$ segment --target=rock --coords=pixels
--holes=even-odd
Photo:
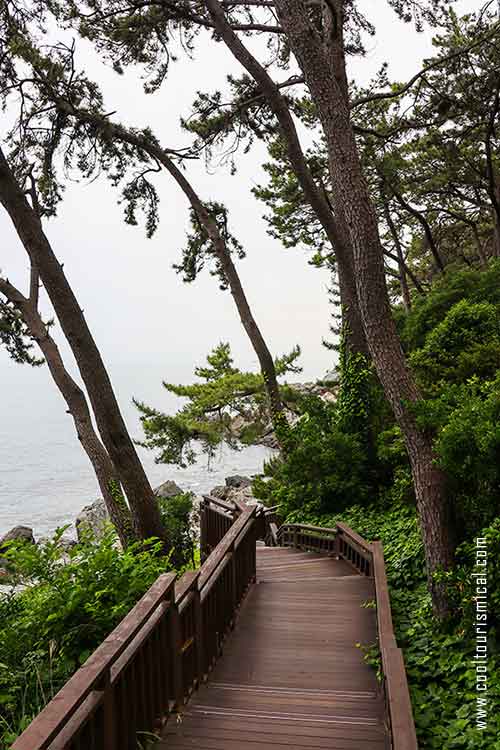
[[[321,395],[322,400],[328,403],[334,403],[338,400],[335,394],[329,391],[328,391]]]
[[[2,537],[0,539],[0,550],[5,543],[15,540],[18,541],[22,541],[31,544],[35,544],[35,541],[32,528],[24,526],[16,526],[9,531]]]
[[[230,429],[233,435],[237,436],[237,437],[241,435],[243,431],[250,423],[248,419],[241,415],[238,415],[232,419],[230,425]]]
[[[230,488],[226,486],[219,486],[213,487],[208,494],[212,496],[225,501],[230,490]]]
[[[323,378],[323,382],[328,383],[332,383],[337,384],[339,379],[339,374],[338,370],[334,369],[331,370],[326,372]]]
[[[248,505],[254,505],[258,504],[258,500],[254,497],[251,486],[245,486],[247,487],[237,488],[231,489],[226,500],[234,502],[236,501],[243,502]]]
[[[82,542],[82,531],[89,530],[96,539],[102,537],[106,525],[109,521],[109,517],[106,506],[103,499],[98,499],[93,503],[84,507],[76,519],[75,524],[78,541]]]
[[[258,444],[268,448],[275,449],[279,449],[279,443],[274,433],[269,433],[261,438]]]
[[[252,479],[248,477],[239,475],[234,475],[225,478],[226,487],[238,489],[251,486],[252,483]]]
[[[154,489],[154,494],[159,497],[166,498],[172,497],[183,493],[183,491],[173,480],[168,480],[162,484]]]

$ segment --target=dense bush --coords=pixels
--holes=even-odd
[[[403,314],[401,310],[397,316],[403,342],[407,350],[411,351],[424,346],[426,337],[433,329],[443,321],[447,313],[454,305],[462,300],[475,304],[485,302],[492,303],[498,309],[500,305],[500,260],[490,261],[487,268],[482,270],[463,268],[448,271],[435,281],[432,288],[427,294],[415,297],[410,314]]]
[[[13,583],[24,588],[0,595],[0,748],[6,748],[124,616],[161,573],[171,567],[170,560],[159,555],[161,544],[135,545],[122,552],[118,547],[114,531],[110,528],[99,542],[88,540],[66,551],[61,541],[62,529],[51,540],[38,545],[11,545],[6,555],[11,563]]]
[[[165,498],[159,497],[158,500],[161,516],[171,547],[170,561],[177,570],[194,563],[196,537],[192,522],[193,505],[194,495],[188,492]]]
[[[326,513],[333,508],[340,508],[353,501],[361,502],[369,497],[369,489],[365,446],[358,434],[348,434],[337,427],[337,406],[322,402],[320,398],[311,396],[304,399],[301,404],[302,414],[294,427],[288,430],[283,442],[286,457],[271,460],[265,467],[266,479],[257,479],[254,484],[254,491],[257,496],[271,504],[281,504],[284,515],[299,510],[312,514]]]
[[[377,395],[377,386],[369,382],[367,369],[360,360],[341,361],[341,392],[337,406],[304,401],[304,416],[290,431],[285,457],[266,466],[267,478],[256,483],[256,491],[267,503],[279,502],[285,519],[332,527],[340,519],[367,538],[382,540],[398,641],[404,652],[420,746],[424,750],[500,750],[500,518],[500,261],[495,261],[485,270],[458,269],[445,274],[426,295],[416,301],[410,313],[396,312],[397,324],[424,397],[414,412],[418,423],[433,435],[436,459],[446,473],[459,542],[456,567],[450,572],[442,574],[451,598],[453,614],[445,623],[435,620],[425,582],[423,548],[415,510],[411,475],[401,432]],[[474,587],[475,537],[485,537],[488,545],[488,639],[489,647],[488,728],[476,729]],[[368,648],[368,659],[376,664],[373,649]]]

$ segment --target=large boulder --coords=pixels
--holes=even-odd
[[[242,502],[248,505],[254,505],[259,504],[259,501],[254,497],[251,486],[245,486],[247,487],[235,488],[231,489],[227,496],[227,500],[229,501],[238,502],[236,501]]]
[[[99,499],[91,504],[84,507],[77,517],[75,523],[78,541],[82,542],[82,532],[86,531],[90,531],[93,537],[97,539],[101,538],[105,529],[107,523],[109,523],[109,515],[105,503],[103,499]]]
[[[6,558],[2,557],[1,553],[6,550],[5,546],[7,542],[16,541],[34,545],[35,541],[32,528],[25,526],[16,526],[9,531],[0,538],[0,583],[3,579],[7,584],[10,574],[12,573],[11,566],[11,562]]]
[[[252,482],[252,479],[246,476],[236,475],[225,477],[226,486],[232,489],[239,489],[251,486]]]
[[[22,541],[31,544],[35,544],[35,541],[33,533],[33,529],[29,527],[20,525],[13,528],[0,538],[0,550],[5,543],[16,540],[17,541]]]
[[[183,493],[183,491],[173,480],[168,480],[162,484],[154,489],[154,494],[159,497],[166,498],[172,497]]]

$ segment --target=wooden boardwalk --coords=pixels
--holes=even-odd
[[[357,574],[347,562],[313,552],[259,546],[257,553],[257,583],[252,586],[242,606],[236,626],[225,643],[223,655],[205,684],[192,697],[180,715],[166,725],[164,739],[157,748],[212,750],[264,750],[328,748],[332,750],[384,750],[389,747],[388,733],[384,725],[384,704],[373,670],[365,664],[357,643],[369,644],[376,640],[376,621],[373,608],[362,607],[362,603],[375,597],[373,578]]]
[[[286,750],[418,750],[403,654],[395,639],[382,545],[379,541],[368,542],[340,521],[332,529],[296,523],[278,525],[273,507],[264,511],[206,496],[201,513],[201,548],[204,560],[198,571],[186,571],[178,581],[174,572],[162,574],[140,600],[16,740],[10,750],[139,750],[148,738],[161,736],[157,750]],[[381,686],[356,645],[378,643],[381,660]],[[376,609],[362,604],[376,601]]]

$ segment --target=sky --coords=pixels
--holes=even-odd
[[[143,226],[131,227],[123,223],[123,209],[117,203],[118,192],[103,178],[91,183],[69,183],[56,218],[46,223],[46,231],[81,304],[108,369],[127,418],[137,422],[130,398],[135,396],[167,410],[174,406],[162,389],[161,381],[190,382],[194,366],[202,363],[208,351],[221,341],[230,341],[237,366],[256,369],[256,358],[242,329],[229,292],[220,292],[216,280],[205,272],[193,285],[185,285],[171,267],[179,259],[187,226],[188,210],[184,197],[166,175],[157,181],[161,196],[161,217],[159,229],[151,241],[146,238]],[[299,344],[302,349],[303,380],[322,376],[332,365],[332,354],[320,344],[329,333],[328,272],[309,267],[305,251],[285,248],[267,235],[263,207],[251,194],[251,188],[265,179],[260,166],[266,155],[259,146],[240,159],[235,177],[224,167],[208,175],[202,162],[190,164],[188,173],[202,198],[225,201],[230,210],[232,231],[244,245],[248,257],[239,264],[240,275],[257,320],[273,353],[280,354]],[[107,111],[116,111],[116,118],[134,126],[151,126],[164,145],[179,145],[186,136],[180,132],[179,118],[188,116],[197,91],[223,87],[226,74],[241,72],[225,48],[202,35],[193,61],[183,57],[173,65],[168,79],[158,95],[145,96],[138,75],[119,76],[101,64],[90,45],[78,41],[78,61],[103,87]],[[401,24],[382,0],[362,0],[368,16],[377,23],[377,37],[368,41],[368,56],[350,63],[350,75],[365,84],[385,60],[389,62],[389,75],[402,81],[412,76],[431,49],[430,33],[417,34],[412,26]],[[0,424],[15,414],[25,430],[37,426],[47,408],[62,408],[45,368],[35,371],[12,364],[4,351],[0,351]],[[5,214],[0,213],[0,271],[25,290],[28,272],[24,252]],[[455,5],[460,10],[475,9],[480,3],[465,1]],[[61,343],[69,369],[76,371],[67,348]]]

